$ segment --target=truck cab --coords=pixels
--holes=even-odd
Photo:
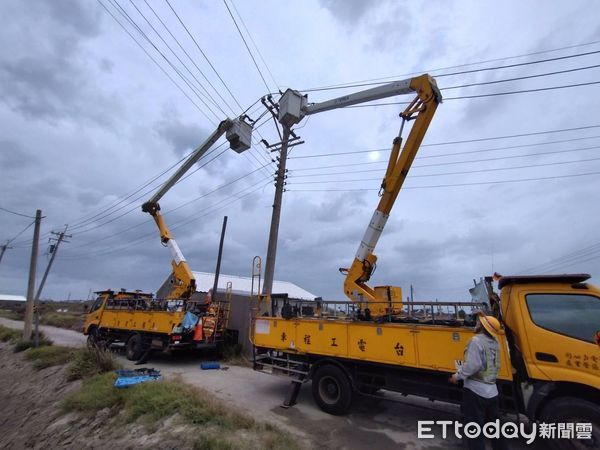
[[[149,293],[145,293],[139,290],[133,291],[126,291],[124,288],[119,291],[115,291],[108,289],[106,290],[94,292],[98,296],[87,312],[82,330],[83,334],[90,336],[91,331],[98,328],[100,325],[102,317],[107,301],[114,299],[120,300],[125,299],[143,299],[150,300],[153,298],[153,294]]]
[[[593,421],[600,435],[600,418],[600,289],[585,282],[591,277],[586,274],[565,275],[517,276],[499,278],[501,317],[504,324],[511,354],[515,384],[521,395],[521,409],[530,417],[553,423],[582,421],[575,419],[587,418]]]

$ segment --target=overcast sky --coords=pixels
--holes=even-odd
[[[170,272],[170,252],[161,246],[153,220],[139,208],[171,171],[139,190],[202,142],[221,119],[238,115],[248,107],[254,120],[265,111],[256,101],[265,94],[289,87],[300,90],[378,79],[392,80],[427,71],[434,75],[472,71],[438,78],[440,88],[559,72],[563,73],[499,83],[444,90],[445,101],[438,109],[424,143],[433,144],[595,126],[591,128],[466,143],[423,146],[376,249],[379,266],[370,283],[401,285],[406,295],[413,283],[417,300],[466,299],[473,279],[492,274],[600,272],[600,214],[596,211],[600,194],[600,113],[598,84],[509,95],[455,99],[450,98],[598,82],[600,78],[600,52],[600,12],[593,1],[497,2],[488,1],[438,2],[331,0],[290,2],[226,0],[265,79],[259,74],[223,1],[169,1],[195,40],[190,37],[165,0],[31,1],[6,0],[0,3],[4,24],[0,30],[0,207],[33,217],[37,208],[43,211],[38,281],[46,264],[49,232],[70,225],[71,240],[60,249],[42,297],[86,298],[90,290],[127,288],[155,291]],[[296,128],[305,143],[291,152],[283,205],[275,279],[293,282],[324,299],[343,299],[341,268],[349,266],[378,200],[377,193],[388,150],[319,157],[315,155],[389,148],[398,130],[402,104],[338,110],[311,117]],[[274,190],[271,177],[275,169],[260,139],[275,143],[277,132],[271,119],[254,132],[255,147],[242,156],[228,150],[172,189],[161,201],[162,211],[193,271],[213,272],[223,214],[229,217],[222,272],[248,277],[255,254],[265,259]],[[32,227],[14,240],[0,263],[0,293],[26,295]],[[15,238],[32,220],[0,210],[0,241]],[[309,102],[326,100],[364,87],[309,92]],[[122,17],[125,11],[180,74]],[[103,4],[139,42],[148,56],[102,6]],[[579,56],[512,67],[505,66],[573,55]],[[134,5],[170,45],[176,58]],[[399,97],[384,102],[411,100]]]

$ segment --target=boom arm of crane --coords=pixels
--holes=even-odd
[[[346,276],[344,287],[344,292],[353,301],[358,302],[361,307],[369,307],[368,302],[376,302],[370,308],[371,316],[377,316],[393,313],[401,306],[402,298],[401,288],[393,286],[371,287],[366,284],[370,278],[376,263],[377,258],[373,252],[385,226],[387,220],[412,164],[439,103],[443,100],[434,79],[427,75],[423,75],[410,80],[409,86],[417,95],[401,114],[402,122],[399,135],[394,139],[386,172],[381,185],[380,196],[380,201],[370,221],[351,266],[347,269],[340,269]],[[405,122],[414,120],[414,123],[402,149],[402,132]]]
[[[306,97],[296,91],[289,90],[284,93],[280,102],[279,119],[284,126],[290,126],[298,122],[305,116],[357,104],[403,94],[416,93],[416,97],[401,114],[402,124],[399,135],[394,139],[388,166],[381,187],[379,203],[366,230],[351,267],[347,269],[339,269],[347,275],[344,284],[344,292],[353,302],[358,302],[361,308],[369,308],[369,313],[373,316],[391,313],[401,305],[402,296],[400,287],[386,286],[372,288],[366,284],[370,278],[377,259],[373,252],[397,197],[438,105],[443,99],[434,79],[428,73],[414,78],[398,81],[323,102],[308,105]],[[402,140],[401,135],[405,122],[413,120],[415,120],[401,152]],[[373,306],[368,304],[375,301]]]
[[[196,149],[192,152],[180,167],[161,187],[152,198],[142,205],[142,211],[151,214],[158,227],[162,244],[170,249],[172,259],[171,263],[174,277],[172,289],[166,297],[171,299],[182,298],[188,298],[196,291],[196,282],[193,274],[183,254],[160,213],[159,201],[181,178],[217,141],[227,131],[227,138],[232,149],[239,153],[249,149],[251,142],[251,126],[241,118],[233,120],[227,119],[221,122],[213,133]]]

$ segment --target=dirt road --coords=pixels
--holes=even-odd
[[[303,386],[298,399],[298,404],[288,410],[280,407],[290,383],[285,379],[256,372],[247,367],[229,366],[227,370],[201,370],[199,357],[185,354],[156,354],[146,366],[161,370],[164,375],[179,375],[187,383],[207,389],[231,406],[243,410],[257,419],[278,424],[297,435],[303,436],[309,446],[316,448],[357,449],[462,449],[460,440],[453,437],[446,439],[417,439],[418,420],[458,420],[460,411],[457,406],[438,402],[434,403],[415,397],[403,397],[394,393],[386,393],[380,397],[358,397],[354,403],[351,414],[341,417],[331,416],[319,410],[312,398],[309,383]],[[59,345],[84,346],[84,336],[77,332],[44,326],[42,330]],[[20,329],[23,323],[0,318],[0,324]],[[510,449],[536,448],[522,442],[510,441]],[[134,368],[133,364],[120,355],[123,365]]]

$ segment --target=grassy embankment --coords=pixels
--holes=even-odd
[[[39,306],[39,312],[40,324],[79,331],[85,318],[84,304],[71,302],[60,302],[42,301]],[[0,309],[0,317],[3,317],[14,320],[24,320],[24,307],[18,307],[20,308]]]
[[[15,353],[21,352],[30,348],[34,346],[34,341],[27,341],[22,339],[22,331],[13,329],[0,325],[0,342],[9,342],[15,345],[13,349]],[[53,343],[40,332],[39,335],[39,343],[38,341],[40,347],[53,345],[51,344]]]
[[[298,447],[288,434],[270,424],[257,422],[253,418],[235,411],[214,398],[207,392],[182,383],[179,379],[149,382],[123,389],[113,387],[116,377],[114,370],[120,367],[112,354],[101,350],[88,348],[76,349],[58,346],[47,345],[42,347],[29,349],[25,354],[25,358],[32,362],[34,368],[41,370],[48,367],[68,364],[66,372],[68,381],[83,379],[81,387],[66,397],[62,403],[62,411],[93,415],[100,411],[109,408],[116,424],[126,425],[136,422],[143,425],[149,432],[153,432],[172,416],[181,425],[188,427],[192,448],[215,449],[260,448],[293,450]],[[0,341],[17,343],[21,335],[19,331],[0,326]]]

